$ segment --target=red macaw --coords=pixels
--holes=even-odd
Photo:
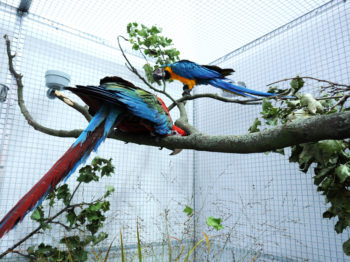
[[[278,94],[268,93],[262,92],[250,89],[234,84],[228,79],[226,77],[235,71],[232,69],[223,69],[217,66],[207,65],[200,65],[196,63],[186,60],[181,60],[172,64],[166,65],[153,71],[153,78],[155,81],[171,79],[181,81],[184,85],[184,89],[185,93],[189,93],[195,85],[204,85],[209,84],[218,88],[224,89],[226,91],[234,93],[240,95],[255,98],[254,95],[261,96],[274,96]]]
[[[69,90],[76,94],[89,106],[89,110],[93,117],[87,127],[80,135],[75,142],[41,179],[4,217],[0,222],[0,238],[7,232],[11,230],[18,222],[22,221],[26,214],[39,205],[49,192],[55,188],[57,184],[65,178],[66,179],[74,172],[81,162],[84,162],[92,151],[97,149],[114,127],[126,132],[141,133],[150,133],[160,136],[167,136],[175,134],[185,135],[184,131],[173,124],[167,108],[162,100],[156,96],[146,91],[119,77],[106,77],[100,81],[100,86],[88,86],[66,87],[65,89]]]

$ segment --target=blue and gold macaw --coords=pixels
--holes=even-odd
[[[167,136],[177,134],[186,135],[184,131],[174,125],[167,108],[162,100],[156,96],[146,91],[119,77],[106,77],[100,81],[100,86],[87,86],[65,87],[66,90],[69,90],[80,97],[89,107],[89,111],[93,116],[87,127],[80,135],[75,142],[57,162],[52,167],[33,187],[3,218],[0,222],[0,238],[24,218],[26,214],[35,208],[47,195],[50,191],[54,189],[59,182],[69,177],[79,165],[87,159],[92,151],[96,151],[99,146],[113,129],[116,128],[124,132],[133,133],[151,134],[158,136]]]
[[[232,83],[233,82],[225,77],[229,75],[235,71],[232,69],[223,69],[217,66],[207,65],[200,65],[196,63],[186,60],[180,60],[180,61],[170,64],[161,67],[153,71],[153,77],[155,81],[171,79],[181,81],[184,85],[184,89],[185,93],[189,93],[195,85],[206,85],[208,84],[213,86],[238,95],[250,97],[255,98],[254,96],[274,96],[278,94],[268,93],[262,92],[246,88]]]

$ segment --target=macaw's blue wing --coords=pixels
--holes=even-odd
[[[169,135],[172,131],[173,122],[167,113],[163,110],[162,106],[157,97],[143,89],[137,87],[127,81],[123,82],[111,82],[112,78],[102,82],[101,86],[78,86],[75,88],[69,87],[65,88],[81,97],[87,104],[94,96],[94,103],[88,105],[93,107],[107,102],[116,106],[122,107],[128,113],[149,121],[154,125],[153,127],[155,132],[160,135]],[[89,97],[89,101],[85,99],[85,95]]]
[[[188,79],[205,80],[217,78],[223,78],[223,75],[219,72],[190,61],[186,60],[181,60],[170,65],[171,68],[174,73],[180,76]]]
[[[163,110],[162,106],[157,97],[143,89],[130,87],[121,86],[115,83],[111,82],[103,85],[104,88],[109,91],[112,91],[114,96],[118,97],[118,101],[123,102],[126,107],[132,114],[149,121],[154,123],[155,132],[161,135],[166,135],[171,134],[172,130],[173,123],[171,119],[167,113]]]

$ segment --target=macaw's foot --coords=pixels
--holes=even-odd
[[[191,94],[190,95],[191,89],[188,89],[190,88],[186,85],[183,86],[183,89],[184,93],[183,91],[182,96],[190,96]]]
[[[176,155],[182,151],[184,149],[175,149],[169,154],[172,155]]]

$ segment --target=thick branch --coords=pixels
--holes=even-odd
[[[314,142],[327,139],[342,139],[350,137],[350,112],[343,112],[327,115],[320,115],[301,120],[296,120],[287,124],[264,130],[260,132],[238,136],[232,135],[213,136],[200,133],[195,133],[186,137],[181,137],[173,136],[164,138],[156,143],[153,139],[146,137],[134,136],[129,134],[117,133],[114,138],[124,141],[153,146],[155,145],[172,149],[176,148],[191,149],[202,151],[234,153],[251,153],[264,152],[308,142]]]
[[[181,116],[177,123],[187,131],[190,135],[186,137],[172,136],[159,139],[149,136],[124,133],[117,130],[109,135],[110,138],[133,143],[150,146],[163,147],[173,150],[177,148],[190,149],[204,151],[234,153],[251,153],[264,152],[286,147],[302,143],[311,142],[327,139],[342,139],[350,137],[350,111],[326,115],[320,115],[301,120],[296,120],[290,123],[255,133],[238,136],[234,135],[222,136],[211,136],[199,132],[193,127],[188,124],[186,112],[184,109],[184,103],[178,103]],[[21,80],[22,76],[15,71],[12,62],[13,57],[9,48],[9,40],[5,36],[8,49],[9,63],[11,72],[15,78],[18,88],[18,100],[21,111],[27,120],[29,124],[37,130],[50,135],[62,137],[78,137],[83,130],[72,130],[68,131],[62,130],[55,130],[42,126],[32,118],[25,106],[23,98],[23,85]]]
[[[175,123],[176,125],[184,130],[185,130],[188,135],[196,133],[200,133],[199,132],[196,128],[189,124],[188,119],[187,113],[185,108],[185,104],[182,102],[178,103],[178,105],[180,113],[180,117]]]

